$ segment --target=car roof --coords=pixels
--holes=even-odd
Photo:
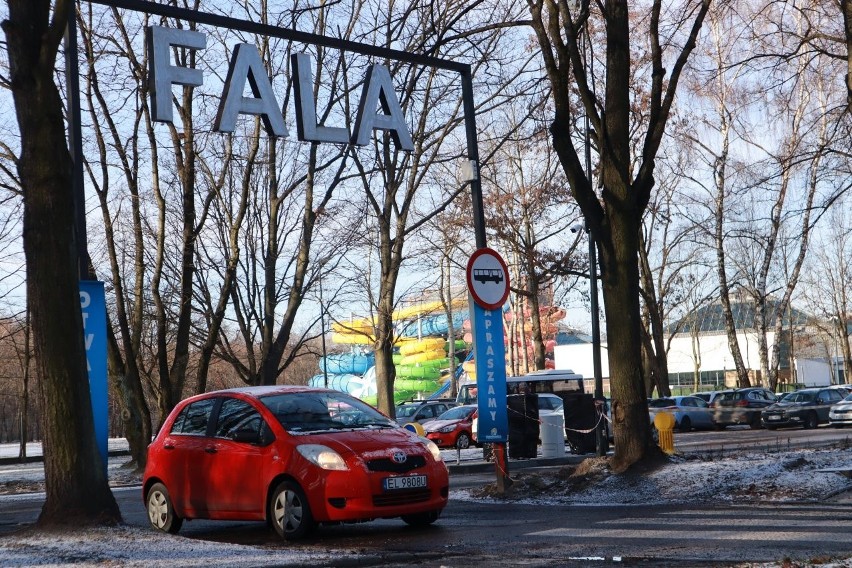
[[[273,394],[280,394],[298,392],[332,392],[331,389],[327,389],[319,387],[313,387],[301,385],[269,385],[267,386],[249,386],[232,388],[206,392],[198,396],[207,396],[237,393],[256,398]]]

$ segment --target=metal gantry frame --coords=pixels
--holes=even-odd
[[[145,0],[87,0],[92,4],[96,4],[171,18],[325,47],[331,49],[437,68],[458,73],[461,81],[465,130],[467,146],[467,158],[472,166],[472,174],[469,179],[472,201],[475,242],[477,248],[487,247],[486,238],[481,183],[478,171],[479,157],[476,128],[471,66],[465,63],[330,37],[209,13],[155,3]],[[79,90],[79,71],[77,61],[77,46],[76,13],[73,9],[69,12],[68,31],[66,38],[66,64],[69,112],[69,139],[74,167],[74,190],[76,205],[77,234],[80,277],[86,279],[88,272],[88,258],[86,240],[83,173],[82,162],[81,125]]]
[[[225,16],[140,0],[87,0],[92,4],[138,12],[271,37],[369,56],[436,68],[457,73],[461,81],[467,153],[468,182],[470,186],[475,242],[477,249],[487,247],[481,183],[479,172],[479,157],[476,128],[471,66],[465,63],[309,33]],[[89,261],[86,237],[84,179],[82,161],[82,136],[77,49],[76,9],[69,12],[66,34],[66,65],[69,113],[69,143],[73,164],[73,187],[75,206],[77,249],[80,279],[89,278]],[[502,489],[508,478],[508,465],[505,458],[505,444],[496,444],[498,457],[497,466],[498,486]]]

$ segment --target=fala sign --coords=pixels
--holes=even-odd
[[[413,151],[413,142],[394,89],[389,71],[384,65],[374,64],[368,67],[352,133],[345,128],[317,125],[316,105],[311,96],[313,81],[310,56],[300,53],[291,54],[296,115],[297,136],[300,141],[346,143],[368,145],[374,129],[388,131],[399,149]],[[234,47],[214,126],[214,131],[228,133],[234,131],[240,114],[259,116],[269,134],[278,137],[289,137],[289,131],[284,121],[282,109],[278,102],[256,46],[244,43]],[[160,122],[172,122],[172,85],[199,86],[203,85],[203,72],[199,69],[173,65],[170,56],[173,46],[202,51],[206,46],[206,36],[201,32],[150,25],[146,30],[153,119]],[[253,97],[243,97],[247,82]],[[380,105],[383,113],[376,112]]]

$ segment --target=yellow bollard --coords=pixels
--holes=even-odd
[[[407,429],[415,433],[420,436],[425,436],[425,430],[421,424],[417,422],[409,422],[404,425],[403,428]]]
[[[658,444],[661,450],[668,454],[674,454],[674,449],[673,432],[676,421],[673,415],[668,412],[663,411],[657,413],[654,418],[654,424],[659,434]]]

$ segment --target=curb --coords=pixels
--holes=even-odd
[[[552,458],[536,458],[520,460],[509,460],[508,468],[509,472],[520,470],[548,467],[555,467],[567,465],[576,465],[590,457],[594,457],[593,453],[588,455],[574,455]],[[464,463],[448,463],[445,459],[445,463],[451,475],[455,474],[460,475],[478,473],[486,473],[495,471],[496,463],[483,460]]]
[[[4,457],[0,458],[0,466],[9,465],[16,465],[34,463],[39,463],[44,462],[43,455],[39,454],[40,455],[28,456],[22,459],[18,457]],[[113,457],[128,456],[130,455],[128,450],[108,450],[108,457]]]
[[[537,458],[517,460],[509,460],[509,471],[546,467],[553,467],[567,465],[577,465],[588,457],[593,457],[593,453],[586,455],[569,455],[552,458]],[[444,460],[450,474],[463,475],[477,473],[487,473],[495,470],[496,463],[482,460],[453,463]],[[0,458],[0,466],[43,462],[43,455],[29,456],[23,460],[16,457],[8,457]],[[128,456],[129,452],[125,450],[110,450],[107,456],[112,457]]]

